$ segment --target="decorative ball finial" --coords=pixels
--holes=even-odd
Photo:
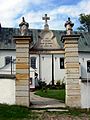
[[[28,34],[28,30],[29,24],[26,22],[24,17],[22,17],[22,22],[19,24],[21,36],[27,36]]]
[[[71,22],[70,17],[68,17],[68,21],[66,21],[65,25],[67,33],[67,35],[73,34],[72,33],[73,29],[72,28],[74,25],[75,24]]]

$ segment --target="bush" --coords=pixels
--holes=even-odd
[[[60,84],[61,81],[59,79],[56,84],[57,85],[49,85],[51,84],[47,85],[45,81],[38,80],[40,81],[38,81],[39,87],[38,85],[37,89],[43,89],[41,90],[46,92],[48,88],[49,89],[54,89],[52,90],[57,89],[57,90],[60,89],[65,89],[65,83],[62,83]]]
[[[60,80],[57,80],[56,85],[60,85]]]
[[[47,83],[46,85],[45,81],[38,80],[40,81],[38,81],[39,87],[37,88],[42,89],[46,88]]]
[[[50,89],[57,89],[55,90],[61,89],[65,89],[65,84],[63,83],[60,85],[53,85],[55,86],[51,85],[47,85],[47,88]]]

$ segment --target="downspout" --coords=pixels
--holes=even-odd
[[[39,56],[39,80],[41,80],[41,64],[40,53]]]
[[[54,62],[53,53],[52,56],[52,85],[54,85]]]

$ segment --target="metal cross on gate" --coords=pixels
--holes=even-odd
[[[50,17],[47,17],[47,14],[45,14],[45,17],[42,17],[42,20],[45,20],[45,24],[47,24],[47,20],[50,20]]]

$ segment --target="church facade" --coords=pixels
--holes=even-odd
[[[30,87],[33,88],[35,88],[35,75],[37,75],[38,79],[39,80],[44,81],[48,84],[50,84],[55,85],[58,80],[66,82],[66,72],[67,74],[65,63],[70,62],[71,60],[72,59],[67,60],[65,54],[66,53],[65,44],[62,39],[62,35],[63,37],[66,33],[66,31],[53,30],[49,30],[49,26],[47,22],[48,19],[49,21],[49,19],[46,14],[44,18],[43,16],[43,20],[45,20],[45,25],[43,30],[39,30],[31,29],[28,30],[28,36],[31,36],[32,41],[29,47],[30,51],[29,55],[30,59],[29,58],[30,66],[30,77],[31,83]],[[14,104],[15,102],[15,87],[10,87],[11,86],[15,86],[15,75],[17,71],[16,70],[16,56],[20,56],[23,57],[23,61],[25,55],[19,54],[16,53],[16,47],[14,39],[14,36],[19,36],[20,34],[20,30],[17,28],[2,28],[1,26],[0,31],[0,79],[5,81],[9,80],[10,82],[13,78],[13,81],[9,86],[11,90],[13,94],[11,97],[11,101],[9,101],[10,97],[9,99],[7,96],[8,100],[4,101],[4,99],[6,95],[1,98],[0,97],[0,102],[3,103],[3,101],[7,103],[11,103]],[[81,103],[80,103],[82,108],[86,108],[87,106],[87,98],[90,102],[90,98],[88,94],[90,89],[90,73],[89,75],[90,69],[89,71],[90,65],[90,33],[88,32],[74,32],[72,33],[76,36],[80,35],[79,37],[78,44],[74,46],[78,47],[77,51],[75,47],[75,50],[78,52],[78,59],[74,57],[73,57],[72,61],[80,61],[79,62],[79,68],[77,72],[77,69],[72,70],[70,70],[75,72],[75,76],[79,70],[78,79],[80,87],[80,93],[81,97],[80,99]],[[3,81],[2,80],[0,84],[3,86]],[[88,103],[88,107],[90,107],[90,103],[89,101]],[[5,88],[7,88],[6,84],[2,89]],[[71,52],[72,56],[74,55],[73,51],[72,53]],[[0,90],[0,93],[2,93],[2,90]],[[19,49],[19,51],[21,51],[22,52],[23,51]],[[11,93],[6,93],[9,94]],[[74,47],[73,50],[74,51]]]

